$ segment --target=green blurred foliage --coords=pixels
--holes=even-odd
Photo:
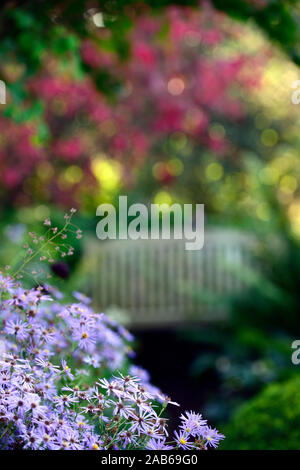
[[[215,419],[220,421],[228,419],[233,411],[243,400],[247,400],[263,388],[269,382],[288,379],[299,373],[291,361],[291,345],[293,340],[299,336],[300,270],[300,259],[299,238],[295,229],[297,220],[276,197],[276,191],[273,185],[262,185],[261,183],[256,186],[256,195],[268,208],[270,216],[268,220],[247,216],[245,221],[254,236],[253,258],[250,266],[238,265],[231,265],[226,268],[245,284],[245,289],[235,295],[219,295],[213,292],[206,292],[196,286],[191,287],[191,294],[202,305],[204,301],[218,307],[226,305],[230,316],[221,324],[185,334],[200,348],[191,365],[190,374],[202,381],[208,374],[212,374],[220,384],[216,393],[212,393],[207,404],[208,414]],[[255,180],[260,171],[261,163],[254,159],[249,167]],[[257,190],[261,191],[259,197]]]
[[[221,449],[244,450],[299,450],[300,446],[300,377],[296,377],[289,381],[270,385],[256,397],[240,407],[234,415],[232,420],[224,431],[226,438],[220,446]]]
[[[52,42],[59,51],[66,51],[74,46],[75,38],[71,38],[58,45],[52,34],[56,27],[56,22],[61,22],[67,25],[72,30],[82,37],[87,36],[87,30],[82,19],[84,14],[90,6],[90,2],[83,0],[40,2],[29,0],[8,2],[0,7],[10,13],[10,18],[3,17],[1,29],[5,31],[7,39],[6,43],[11,46],[11,40],[17,32],[20,56],[27,61],[36,66],[45,47],[49,47]],[[268,36],[282,47],[296,63],[300,64],[300,59],[298,43],[300,34],[299,21],[299,0],[242,0],[238,1],[232,0],[212,0],[215,8],[241,21],[253,20]],[[124,40],[124,32],[128,25],[128,13],[134,11],[138,14],[145,11],[158,10],[170,5],[190,6],[197,9],[202,1],[192,0],[154,0],[138,1],[132,0],[128,1],[122,0],[99,0],[93,2],[93,7],[104,12],[106,25],[113,30],[115,41],[114,45],[123,57],[127,55],[128,49]],[[33,38],[38,39],[38,47],[32,48],[32,42]]]
[[[6,212],[0,221],[1,244],[0,247],[0,258],[2,267],[9,266],[14,270],[20,265],[26,253],[25,245],[32,241],[32,237],[28,233],[35,233],[38,238],[45,235],[46,228],[43,224],[44,220],[49,217],[52,223],[52,227],[57,227],[59,232],[64,225],[64,212],[56,207],[48,207],[40,205],[36,205],[18,210]],[[54,285],[62,291],[68,300],[72,299],[71,294],[74,289],[81,290],[82,284],[79,279],[81,274],[79,268],[83,252],[82,239],[77,239],[75,234],[76,228],[74,227],[70,233],[67,240],[74,249],[74,255],[61,258],[61,248],[53,257],[54,265],[59,262],[64,264],[69,274],[64,278],[54,272],[51,268],[52,264],[45,262],[41,263],[38,258],[27,266],[23,281],[24,285],[31,287],[39,283],[49,282]],[[84,234],[91,231],[94,227],[92,219],[80,214],[76,214],[73,218],[74,225],[82,230]],[[37,276],[32,276],[31,273],[34,269],[38,274]],[[46,252],[41,251],[40,256],[48,256]],[[49,274],[53,277],[47,281],[45,276]],[[38,272],[42,267],[43,273]]]

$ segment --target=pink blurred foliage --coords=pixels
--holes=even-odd
[[[75,136],[68,139],[57,141],[53,143],[52,150],[53,154],[58,156],[70,162],[75,161],[82,155],[83,151],[83,146],[81,140]]]
[[[16,191],[20,190],[25,179],[29,177],[35,169],[37,164],[47,157],[42,147],[35,146],[33,139],[35,133],[35,129],[32,125],[24,124],[20,125],[9,119],[2,117],[0,119],[0,132],[1,136],[0,151],[0,175],[1,184],[9,196],[10,190]]]
[[[0,118],[0,133],[5,136],[0,143],[0,183],[13,194],[11,200],[20,203],[31,199],[25,189],[28,178],[36,178],[36,185],[40,184],[35,173],[39,162],[46,161],[53,169],[53,175],[40,190],[36,189],[35,196],[60,205],[68,204],[75,200],[79,205],[84,199],[83,194],[97,192],[97,182],[92,173],[91,166],[93,155],[101,152],[122,162],[124,173],[124,184],[132,184],[136,170],[142,166],[159,140],[166,138],[174,131],[182,131],[194,143],[210,149],[221,156],[230,151],[231,143],[226,137],[212,138],[209,134],[209,126],[216,117],[225,120],[239,121],[248,113],[240,96],[230,94],[233,86],[245,90],[259,86],[259,71],[265,59],[239,54],[225,59],[216,54],[216,48],[228,39],[237,39],[243,30],[241,26],[232,23],[229,29],[227,17],[213,10],[208,2],[201,2],[201,10],[170,6],[159,16],[148,14],[138,17],[128,35],[131,52],[129,60],[120,61],[116,52],[109,52],[101,47],[101,34],[101,30],[94,36],[82,41],[80,49],[81,58],[92,70],[81,79],[75,79],[71,71],[60,72],[59,58],[51,57],[37,76],[27,80],[26,87],[32,100],[39,99],[44,103],[44,119],[50,134],[42,147],[34,145],[32,138],[36,130],[28,125],[14,123],[10,118]],[[121,83],[114,99],[110,99],[96,87],[94,78],[99,71],[104,71]],[[83,170],[83,180],[64,186],[59,183],[59,174],[74,162]],[[160,33],[166,23],[166,33]],[[19,197],[17,192],[22,192],[23,196]]]
[[[156,52],[152,47],[145,43],[139,42],[141,43],[134,44],[132,50],[132,60],[140,64],[141,67],[145,67],[151,70],[152,67],[155,67],[156,63]]]
[[[81,49],[80,50],[83,61],[88,64],[92,67],[109,67],[114,65],[114,60],[111,54],[98,48],[93,42],[94,41],[84,40],[81,45]]]

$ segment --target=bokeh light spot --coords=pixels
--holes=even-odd
[[[181,95],[185,88],[185,83],[183,79],[179,77],[174,77],[170,79],[168,83],[168,90],[171,95],[176,96]]]
[[[282,177],[280,181],[280,190],[284,192],[290,194],[294,193],[297,188],[298,184],[296,177],[291,175],[286,175]]]
[[[174,158],[174,159],[169,160],[167,164],[167,168],[170,174],[174,176],[179,176],[183,171],[184,166],[182,162],[178,158]]]
[[[178,151],[183,150],[187,143],[187,139],[186,135],[182,132],[181,132],[177,131],[179,132],[174,132],[170,137],[170,144],[173,149]]]
[[[157,193],[154,198],[154,203],[157,204],[164,204],[171,205],[172,203],[172,198],[170,194],[168,192],[164,191],[161,191]]]
[[[275,168],[266,166],[266,167],[262,169],[259,173],[259,178],[261,181],[262,182],[269,185],[275,185],[278,180],[280,175],[278,170]]]
[[[96,12],[92,17],[92,19],[96,27],[102,28],[105,27],[103,15],[101,12]]]
[[[296,236],[300,237],[300,201],[298,200],[297,200],[292,203],[291,204],[288,210],[288,213],[292,229],[292,230]]]
[[[83,173],[80,167],[73,165],[72,165],[66,169],[65,174],[65,179],[72,184],[76,184],[77,183],[82,179]]]
[[[50,163],[45,161],[45,162],[40,163],[37,168],[37,174],[38,178],[44,181],[48,180],[52,178],[54,174],[54,169]]]
[[[217,123],[213,123],[209,128],[209,134],[212,139],[217,139],[224,138],[226,133],[225,129],[223,125]]]
[[[259,204],[256,210],[256,214],[259,219],[266,222],[270,220],[270,212],[268,207],[267,204],[263,203],[262,203],[260,204]]]
[[[158,162],[153,166],[152,171],[153,175],[155,178],[155,179],[159,180],[161,179],[163,174],[164,174],[165,168],[165,164],[162,162]]]
[[[48,207],[44,205],[40,205],[36,207],[35,207],[34,211],[34,215],[37,220],[43,220],[50,216],[50,211]]]
[[[217,181],[222,178],[224,171],[222,166],[218,163],[213,162],[215,163],[210,163],[206,168],[205,172],[207,179],[211,180],[212,181]]]
[[[117,162],[104,158],[98,157],[93,160],[92,165],[92,170],[95,176],[98,180],[101,186],[105,190],[112,190],[117,189],[121,179],[121,171],[120,166]]]
[[[275,145],[278,141],[278,136],[277,132],[273,129],[266,129],[262,132],[261,137],[261,142],[266,146],[271,147]]]

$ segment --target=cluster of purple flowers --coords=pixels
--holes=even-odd
[[[26,357],[36,357],[46,362],[53,356],[58,357],[70,354],[78,367],[85,364],[89,364],[95,368],[107,368],[113,370],[120,368],[124,362],[124,358],[133,354],[130,343],[134,337],[124,328],[118,325],[105,315],[96,313],[88,306],[89,299],[80,296],[83,301],[63,307],[56,297],[61,298],[60,293],[48,286],[27,290],[22,288],[20,283],[14,284],[12,278],[0,276],[1,314],[3,329],[0,335],[5,335],[6,350],[10,352],[22,354],[26,353]],[[76,292],[74,297],[79,297]]]
[[[181,424],[173,439],[169,439],[167,421],[161,414],[169,404],[176,404],[150,384],[148,372],[133,365],[129,367],[129,375],[113,375],[115,371],[126,366],[127,358],[133,354],[129,344],[133,338],[126,329],[112,321],[104,314],[95,313],[89,305],[89,299],[75,292],[76,303],[64,305],[59,302],[60,294],[48,286],[25,290],[14,278],[0,274],[0,303],[2,324],[0,334],[0,449],[72,449],[77,450],[92,449],[96,450],[119,449],[205,449],[209,446],[217,447],[218,443],[224,436],[208,426],[199,414],[190,411],[181,416]]]

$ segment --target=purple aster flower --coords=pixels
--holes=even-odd
[[[12,297],[4,301],[4,305],[14,306],[18,307],[19,306],[24,307],[28,306],[28,305],[30,301],[28,297],[29,291],[27,291],[21,288],[22,287],[17,287],[14,291]]]
[[[28,407],[28,408],[32,413],[34,417],[39,416],[41,417],[46,415],[47,411],[47,407],[43,405],[40,404],[40,396],[34,393],[28,393],[26,396],[26,400]]]
[[[165,443],[166,442],[166,438],[161,439],[159,440],[152,438],[151,438],[146,445],[146,449],[151,450],[170,450],[174,449],[174,447]]]
[[[134,411],[132,407],[128,405],[126,405],[120,398],[118,402],[114,402],[112,399],[110,402],[107,402],[114,407],[113,410],[113,415],[117,415],[117,414],[126,419],[127,419],[132,416],[133,411]]]
[[[153,413],[141,410],[139,414],[138,415],[134,414],[131,415],[132,421],[133,421],[131,425],[130,426],[130,431],[135,433],[139,436],[142,434],[147,434],[149,430],[153,427],[153,421],[155,412],[153,409]]]
[[[225,438],[225,436],[217,431],[216,429],[212,428],[209,426],[207,426],[203,434],[203,436],[206,440],[208,445],[213,447],[216,448],[217,448],[220,441],[221,440]]]
[[[107,390],[107,395],[113,394],[114,395],[119,398],[125,396],[124,388],[119,386],[121,385],[115,380],[111,380],[110,383],[107,379],[103,378],[105,379],[101,379],[95,384],[98,385],[102,388]]]
[[[90,430],[92,429],[92,425],[91,427],[86,420],[86,418],[82,415],[77,415],[76,418],[76,424],[79,430],[86,430],[84,431]]]
[[[87,328],[81,327],[79,329],[74,331],[73,336],[74,340],[78,342],[78,346],[83,349],[87,350],[96,343],[95,333]]]
[[[118,438],[122,440],[123,441],[123,445],[122,448],[126,448],[129,444],[131,444],[135,446],[137,445],[137,436],[136,436],[131,432],[128,430],[124,431],[123,430],[120,434],[119,432]]]
[[[71,426],[67,426],[59,429],[57,433],[57,439],[59,444],[63,448],[71,450],[82,450],[83,448],[82,444],[80,442],[80,436],[78,431],[74,429],[73,430]]]
[[[87,440],[87,449],[94,450],[103,450],[103,443],[99,437],[100,436],[90,435]]]
[[[7,334],[14,335],[21,341],[24,341],[28,336],[29,332],[29,328],[28,323],[20,320],[8,320],[4,329],[4,330]]]
[[[53,372],[58,372],[59,368],[59,366],[56,366],[51,363],[47,360],[42,359],[44,358],[38,357],[35,360],[36,364],[44,369],[48,369]]]
[[[193,448],[194,444],[194,443],[189,441],[189,434],[181,430],[179,430],[179,435],[177,431],[174,432],[175,440],[179,448],[181,448],[185,450],[189,450]]]
[[[175,406],[179,406],[181,405],[176,402],[173,402],[170,397],[163,395],[160,394],[158,397],[159,401],[161,401],[163,404],[163,406],[166,406],[170,404]]]
[[[55,403],[59,410],[63,411],[65,407],[69,409],[70,405],[79,401],[78,398],[73,396],[64,394],[65,395],[58,396],[54,396],[53,398],[53,402]]]
[[[181,429],[194,437],[199,436],[205,427],[207,422],[207,421],[202,419],[202,415],[198,413],[191,411],[190,412],[186,411],[185,414],[181,414],[180,418],[182,422],[180,426]]]
[[[89,305],[91,303],[91,299],[85,295],[79,292],[75,291],[73,293],[74,298],[87,305]]]
[[[55,436],[52,430],[46,430],[44,426],[38,426],[35,433],[38,439],[41,443],[41,447],[39,447],[45,449],[54,450],[58,448],[55,444]]]
[[[101,364],[99,357],[95,356],[88,356],[84,358],[84,362],[94,367],[95,368],[99,368]]]
[[[64,371],[70,380],[73,380],[74,378],[73,373],[72,375],[71,370],[67,364],[65,360],[62,360],[62,367]]]
[[[22,394],[19,394],[15,393],[11,395],[7,395],[6,399],[6,403],[8,410],[14,410],[21,415],[23,415],[27,412],[29,408],[27,400],[24,398]]]
[[[62,293],[56,288],[50,285],[46,284],[44,286],[44,290],[48,292],[54,297],[59,300],[60,300],[64,297]]]
[[[55,331],[54,328],[45,328],[41,330],[40,329],[39,335],[40,333],[40,340],[45,341],[43,342],[51,344],[55,343],[56,339]]]
[[[10,277],[6,276],[3,276],[0,272],[0,290],[6,290],[8,293],[13,294],[14,292],[14,282]]]
[[[118,326],[118,331],[119,333],[126,341],[131,342],[134,340],[134,336],[124,327],[121,325],[122,326]],[[134,375],[136,374],[131,374]]]
[[[33,450],[37,450],[39,447],[41,443],[41,439],[39,435],[36,431],[35,429],[24,429],[24,433],[23,431],[20,436],[24,442],[24,449],[28,448]]]
[[[131,365],[129,369],[130,376],[131,375],[139,378],[142,383],[149,383],[150,379],[150,374],[144,369],[140,367],[133,365]]]
[[[132,390],[129,395],[128,393],[126,396],[132,403],[132,405],[134,405],[138,407],[140,409],[145,411],[149,411],[152,410],[151,404],[146,400],[148,399],[143,398],[140,393],[139,390]]]
[[[52,302],[53,300],[51,296],[47,294],[43,294],[40,289],[35,289],[37,290],[32,289],[27,293],[28,297],[28,301],[34,304],[44,301],[50,301]]]
[[[167,423],[167,419],[163,418],[159,416],[156,420],[156,425],[160,431],[162,433],[166,436],[168,436]]]

